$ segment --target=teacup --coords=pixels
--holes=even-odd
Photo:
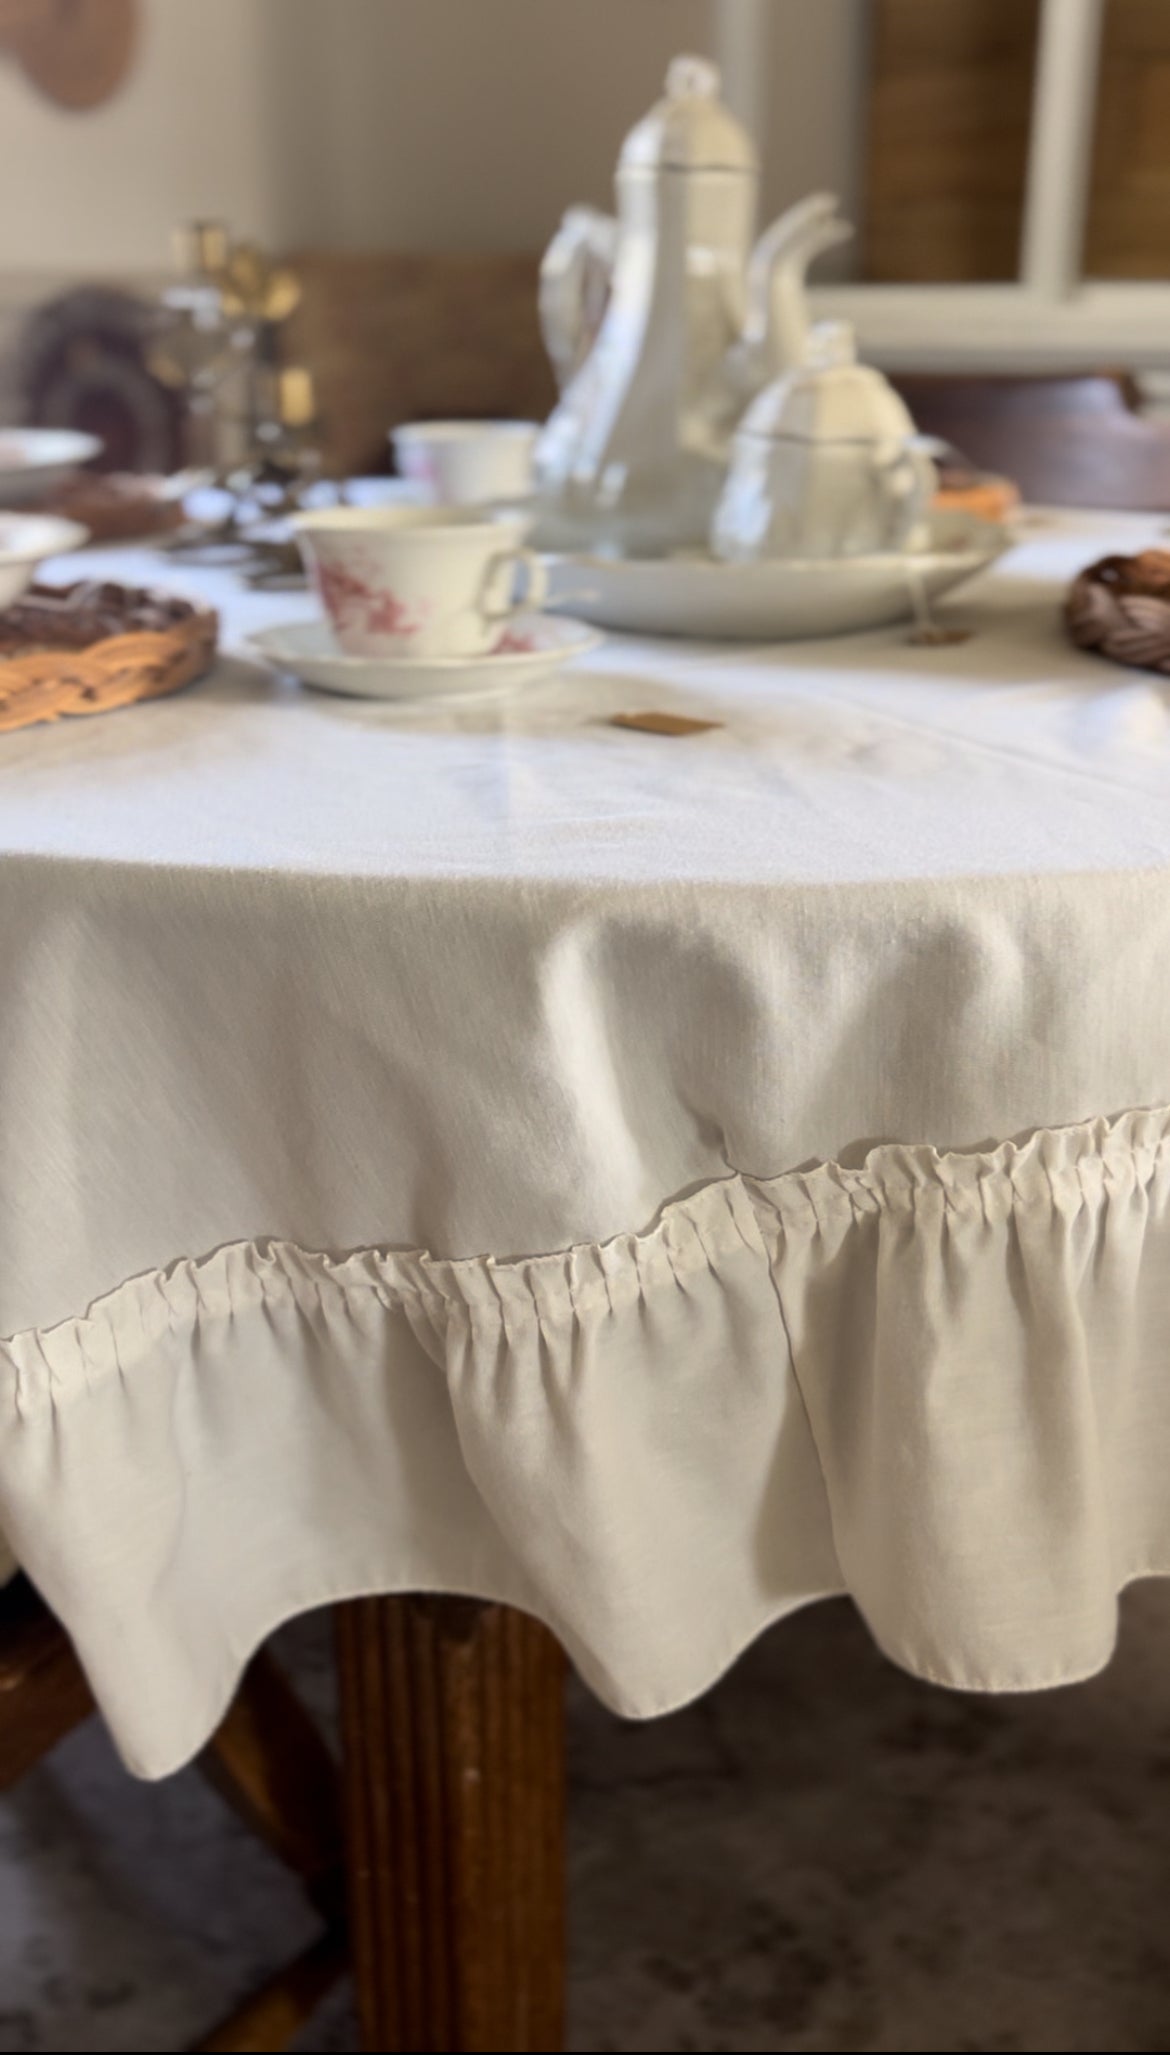
[[[375,657],[452,657],[484,655],[496,647],[518,608],[539,608],[547,592],[547,575],[541,561],[522,545],[529,524],[525,517],[477,518],[458,508],[398,506],[332,508],[298,514],[293,523],[306,568],[326,610],[340,648],[348,655]],[[522,601],[516,597],[519,569],[524,572]]]
[[[423,487],[433,501],[453,505],[468,505],[524,499],[532,493],[532,459],[539,427],[524,421],[453,420],[409,423],[393,429],[390,437],[399,471],[407,479]]]

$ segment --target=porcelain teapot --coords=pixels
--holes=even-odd
[[[878,370],[858,362],[853,331],[848,322],[819,323],[812,331],[803,365],[770,384],[753,400],[735,433],[730,464],[710,528],[713,554],[732,562],[774,557],[818,559],[916,551],[928,546],[937,475],[931,456],[940,445],[918,434],[902,399]]]
[[[803,279],[811,258],[850,233],[831,194],[813,195],[781,217],[753,247],[759,169],[752,140],[719,98],[719,72],[703,59],[679,56],[669,67],[664,96],[625,138],[617,169],[618,220],[584,209],[571,209],[541,264],[540,308],[544,337],[564,390],[538,441],[535,462],[539,533],[552,547],[597,548],[633,555],[657,555],[705,542],[735,423],[756,390],[802,358],[809,330]]]

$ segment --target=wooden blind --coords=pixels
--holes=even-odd
[[[1167,0],[1110,0],[1105,15],[1093,173],[1083,267],[1089,276],[1124,278],[1170,278],[1170,5]]]
[[[874,12],[863,263],[865,277],[879,281],[942,282],[1009,280],[1017,275],[1039,0],[876,0]]]
[[[873,281],[938,282],[1013,280],[1017,274],[1040,0],[874,0],[863,273]],[[1097,119],[1084,257],[1085,275],[1112,278],[1170,278],[1170,0],[1108,0],[1104,20]]]

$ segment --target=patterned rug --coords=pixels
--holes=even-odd
[[[960,1699],[911,1681],[882,1661],[847,1604],[823,1605],[771,1632],[700,1705],[652,1726],[622,1726],[576,1689],[571,1702],[571,2048],[585,2050],[1166,2050],[1170,2033],[1170,1587],[1148,1585],[1128,1594],[1120,1651],[1108,1674],[1078,1689],[1011,1700]],[[0,1805],[0,2050],[179,2050],[313,1932],[296,1890],[193,1772],[151,1788],[126,1778],[93,1722]],[[319,1617],[285,1630],[278,1647],[309,1700],[330,1714],[329,1634]],[[347,2050],[357,2046],[349,1994],[341,1991],[301,2041],[306,2050]]]

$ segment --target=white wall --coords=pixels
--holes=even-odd
[[[349,248],[539,247],[572,199],[610,205],[613,160],[624,131],[657,94],[668,56],[683,48],[715,50],[719,0],[142,0],[144,31],[138,67],[119,96],[89,115],[64,114],[39,97],[10,63],[0,62],[0,276],[36,270],[51,275],[152,272],[168,264],[172,224],[195,215],[223,215],[237,230],[279,245],[329,244]],[[856,132],[857,23],[866,0],[761,0],[769,26],[764,196],[770,210],[815,183],[852,185]],[[759,0],[721,0],[725,10]]]
[[[152,270],[168,265],[172,224],[190,215],[229,212],[243,232],[266,233],[275,201],[270,139],[255,115],[274,16],[273,0],[145,0],[143,32],[134,71],[117,96],[88,114],[66,113],[41,96],[11,61],[0,60],[0,271],[111,272]]]
[[[763,0],[768,72],[763,106],[761,201],[763,218],[768,219],[806,192],[822,188],[840,193],[850,217],[860,229],[863,202],[869,15],[869,0]],[[854,247],[846,245],[818,266],[818,276],[850,276],[855,269]]]
[[[575,199],[611,204],[613,161],[624,132],[658,94],[668,57],[679,47],[709,47],[710,0],[328,0],[285,0],[285,54],[299,70],[300,108],[283,135],[282,239],[355,248],[536,248],[546,239],[563,209]]]

